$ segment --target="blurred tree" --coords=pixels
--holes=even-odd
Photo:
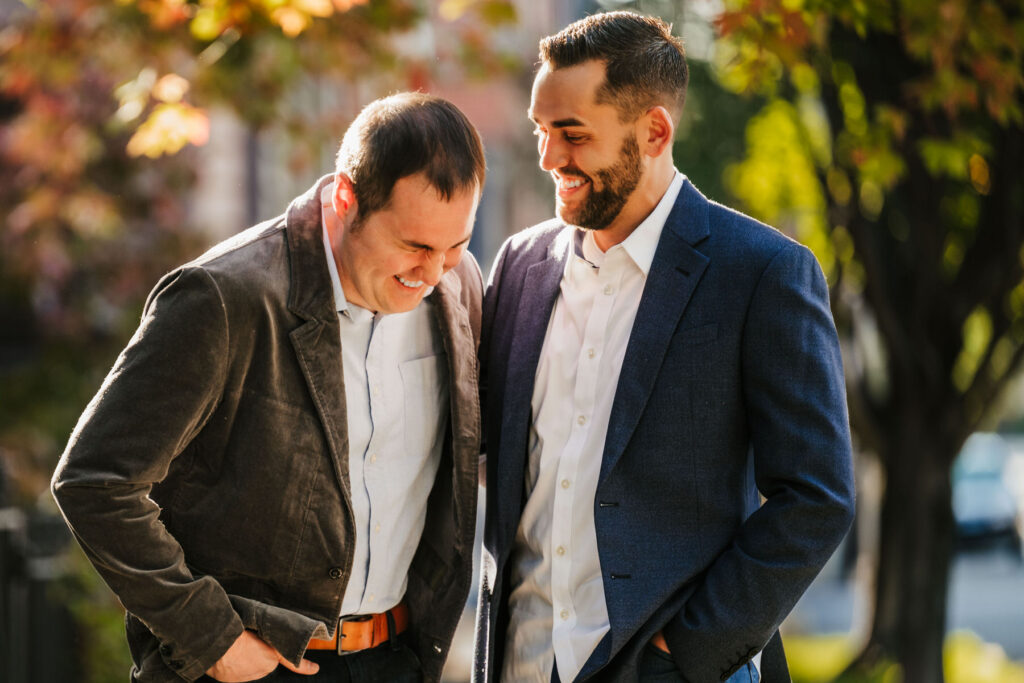
[[[515,20],[514,6],[505,0],[445,0],[438,5],[417,0],[98,0],[37,0],[0,6],[0,226],[0,370],[5,380],[0,417],[0,448],[23,498],[40,492],[38,475],[47,473],[75,417],[135,325],[143,297],[160,274],[200,248],[204,238],[188,225],[187,196],[196,179],[193,146],[204,145],[210,134],[207,108],[226,104],[254,129],[274,125],[288,131],[297,146],[336,140],[348,121],[301,118],[288,103],[302,83],[343,84],[379,80],[387,73],[389,87],[418,87],[428,82],[432,70],[463,58],[477,74],[507,67],[509,62],[486,44],[484,28]],[[433,11],[444,19],[457,40],[438,45],[438,55],[401,54],[392,37],[420,25]]]
[[[873,621],[869,641],[848,672],[868,673],[894,660],[902,667],[903,680],[927,683],[943,680],[942,655],[949,573],[954,541],[950,472],[955,455],[1024,358],[1024,72],[1024,7],[1016,0],[728,0],[719,20],[718,66],[721,80],[731,91],[756,93],[767,102],[747,126],[747,157],[727,170],[726,183],[754,214],[785,228],[814,249],[831,282],[838,324],[851,340],[847,362],[851,416],[861,447],[877,455],[885,472]]]
[[[302,85],[314,81],[327,88],[359,83],[359,98],[376,87],[420,87],[438,70],[470,65],[465,71],[486,76],[509,66],[509,60],[486,42],[486,28],[515,19],[512,2],[503,0],[245,0],[28,0],[0,3],[0,419],[0,505],[47,505],[49,476],[75,421],[135,327],[144,298],[161,273],[203,250],[209,239],[189,223],[188,196],[197,178],[195,148],[210,137],[208,108],[227,105],[254,130],[271,126],[287,131],[295,146],[335,145],[354,106],[325,120],[297,115],[290,101]],[[79,557],[72,577],[60,585],[60,599],[70,604],[83,624],[85,672],[81,680],[99,683],[124,668],[125,651],[117,604]],[[445,22],[444,35],[458,39],[438,42],[438,55],[422,55],[396,49],[396,36],[421,26],[434,13]]]

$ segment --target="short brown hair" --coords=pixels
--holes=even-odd
[[[450,201],[457,192],[474,188],[482,190],[486,172],[483,148],[478,132],[463,113],[454,104],[440,97],[418,92],[405,92],[371,102],[360,113],[345,133],[337,156],[336,171],[346,173],[352,181],[360,220],[388,206],[395,183],[402,178],[422,172],[445,201]]]
[[[688,81],[688,71],[682,41],[671,34],[671,26],[659,18],[645,16],[626,11],[614,11],[589,16],[571,24],[555,35],[544,38],[540,43],[540,59],[555,69],[573,66],[592,60],[603,61],[606,67],[605,81],[598,91],[598,102],[613,104],[618,107],[622,121],[634,120],[653,106],[665,106],[676,120],[682,113]]]

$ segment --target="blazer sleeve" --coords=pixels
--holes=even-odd
[[[723,680],[761,650],[842,540],[852,521],[854,497],[851,446],[841,357],[824,278],[812,253],[796,243],[789,243],[775,254],[764,270],[751,299],[744,326],[741,355],[742,388],[751,439],[755,479],[765,502],[743,523],[730,546],[713,562],[683,609],[663,630],[676,662],[689,682]]]
[[[159,520],[160,508],[149,496],[152,486],[165,477],[171,464],[209,419],[219,401],[227,371],[229,340],[226,310],[214,279],[202,268],[188,268],[170,273],[156,286],[143,311],[142,323],[79,420],[53,476],[50,488],[67,522],[92,563],[129,612],[138,617],[161,642],[160,653],[170,667],[188,681],[199,677],[219,659],[244,628],[222,587],[211,577],[194,577],[186,566],[182,548]]]

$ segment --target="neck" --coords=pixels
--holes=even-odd
[[[613,246],[622,242],[649,216],[669,188],[675,173],[674,165],[668,159],[668,163],[651,167],[623,208],[610,225],[605,229],[594,231],[595,242],[602,251],[606,251]]]

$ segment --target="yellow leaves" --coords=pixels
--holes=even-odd
[[[965,321],[962,330],[963,341],[961,351],[954,365],[952,373],[952,380],[955,387],[962,393],[967,391],[979,369],[985,354],[992,339],[993,325],[990,313],[983,307],[979,306],[971,312]]]
[[[152,94],[154,98],[163,102],[170,103],[175,103],[180,101],[189,89],[190,85],[187,80],[176,74],[171,73],[160,78],[153,87]]]
[[[956,631],[947,636],[943,648],[943,669],[947,683],[1024,683],[1024,666],[1010,660],[999,645],[982,641],[977,635],[968,631]],[[821,683],[837,679],[857,652],[857,644],[847,635],[810,635],[793,633],[787,634],[786,645],[787,660],[793,679],[810,683]],[[877,664],[874,675],[864,679],[879,683],[892,683],[903,678],[897,664],[884,660]]]
[[[997,644],[984,642],[976,635],[967,631],[959,631],[948,636],[944,650],[943,662],[946,680],[950,683],[1024,683],[1024,667],[1008,658],[1002,647]]]
[[[963,133],[958,133],[952,139],[940,138],[923,138],[918,146],[918,151],[929,173],[937,177],[946,177],[956,180],[966,181],[972,172],[972,159],[978,157],[973,163],[973,171],[978,181],[987,180],[987,165],[982,156],[991,153],[990,146],[978,137]]]
[[[123,84],[116,89],[115,93],[121,105],[113,118],[121,124],[128,124],[140,117],[151,103],[156,103],[146,120],[140,125],[128,142],[127,152],[132,157],[144,156],[155,158],[165,154],[175,154],[187,144],[201,146],[209,140],[209,120],[204,111],[183,101],[190,88],[190,82],[176,73],[169,73],[157,78],[156,72],[150,68],[142,69],[136,78]]]
[[[336,12],[344,12],[356,5],[366,4],[367,0],[261,0],[271,18],[281,29],[284,34],[290,38],[297,37],[310,26],[314,18],[328,18]]]
[[[282,7],[274,10],[271,15],[273,19],[281,28],[283,33],[288,37],[293,38],[299,35],[307,28],[311,21],[310,15],[299,10],[293,7]]]
[[[988,164],[980,154],[974,152],[968,160],[968,170],[971,183],[974,188],[979,194],[986,195],[990,192],[991,182]]]
[[[783,64],[776,55],[764,51],[755,43],[748,41],[723,41],[717,44],[714,57],[716,70],[721,83],[727,90],[737,93],[756,93],[773,94],[784,72]]]
[[[805,63],[801,62],[796,64],[791,69],[790,76],[791,81],[799,93],[807,95],[814,95],[818,93],[819,87],[819,80],[817,75],[812,67]]]
[[[168,30],[187,21],[194,13],[194,6],[183,0],[128,0],[118,0],[119,4],[124,5],[135,4],[139,10],[148,16],[152,27],[158,30]]]
[[[474,10],[489,26],[497,26],[502,24],[516,21],[517,13],[515,4],[506,0],[442,0],[438,8],[439,15],[443,20],[453,22],[463,18],[469,11]]]
[[[214,41],[231,31],[246,33],[253,28],[254,23],[264,17],[280,28],[283,34],[289,38],[295,38],[301,34],[318,18],[328,18],[337,13],[344,13],[356,6],[367,4],[369,0],[200,0],[198,7],[194,9],[189,26],[190,33],[195,39],[205,42]]]
[[[204,112],[190,105],[180,103],[165,103],[158,105],[130,139],[127,148],[128,154],[133,157],[144,156],[156,158],[164,154],[175,154],[187,144],[204,145],[209,139],[209,119]]]
[[[877,219],[881,213],[884,203],[884,193],[878,183],[870,179],[865,179],[861,184],[860,190],[859,203],[860,209],[863,215],[869,220],[873,221]]]
[[[838,206],[846,206],[850,201],[852,197],[852,186],[846,173],[841,169],[831,165],[827,170],[826,175],[826,183],[829,191]]]
[[[828,275],[833,269],[834,256],[825,227],[825,200],[803,122],[797,109],[784,100],[773,100],[748,123],[746,132],[747,148],[746,160],[726,168],[725,184],[753,215],[771,224],[789,226],[798,239],[812,249]]]
[[[796,88],[814,87],[813,72],[804,68],[803,52],[808,46],[822,40],[816,12],[807,11],[802,0],[751,0],[726,3],[727,7],[713,22],[721,39],[716,43],[715,64],[723,85],[734,92],[753,92],[773,96],[786,69],[796,70]]]
[[[198,10],[189,25],[191,36],[200,41],[214,41],[227,28],[228,24],[225,12],[219,7],[208,4]]]
[[[327,18],[337,13],[344,13],[356,6],[367,4],[370,0],[200,0],[194,3],[183,0],[119,0],[120,4],[133,5],[148,16],[153,29],[166,30],[188,21],[188,29],[193,38],[202,42],[210,42],[218,39],[227,31],[249,32],[257,21],[262,21],[265,16],[289,38],[296,37],[306,30],[315,18]]]
[[[447,21],[455,21],[462,17],[472,6],[476,0],[443,0],[438,9],[440,17]]]

